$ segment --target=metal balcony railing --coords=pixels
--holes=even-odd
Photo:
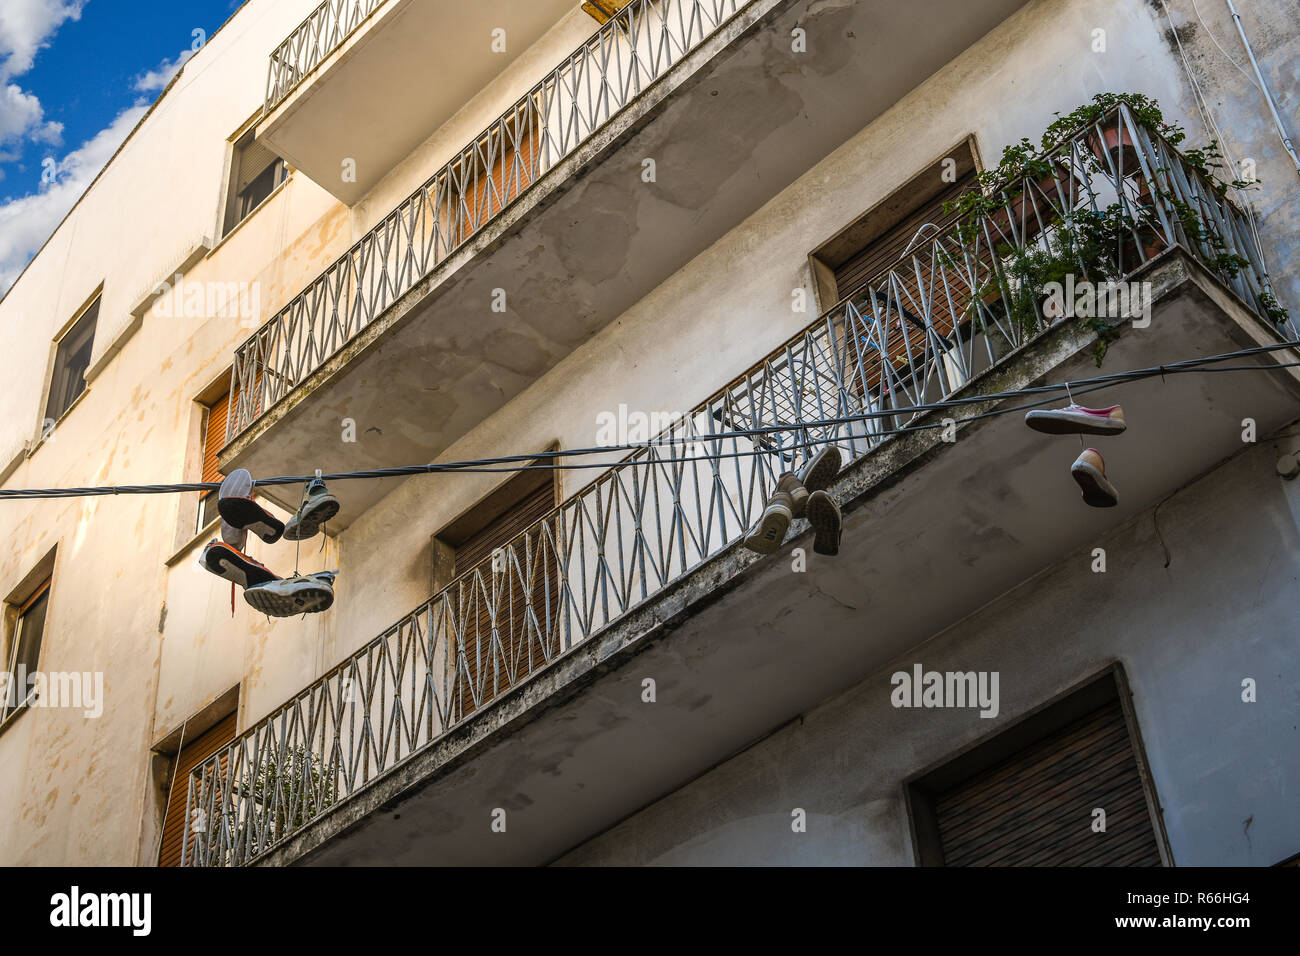
[[[635,0],[606,23],[583,45],[511,107],[241,345],[236,351],[226,436],[230,442],[496,216],[559,161],[569,155],[650,85],[753,0]]]
[[[385,0],[324,0],[270,55],[268,76],[263,115],[269,114],[284,100],[313,69],[338,49]]]
[[[917,416],[912,406],[940,401],[1054,323],[1046,316],[1031,324],[1013,320],[1008,265],[1017,250],[1046,246],[1070,218],[1119,204],[1146,209],[1145,226],[1117,245],[1114,266],[1126,275],[1164,249],[1178,244],[1211,265],[1226,248],[1247,264],[1219,275],[1246,304],[1262,314],[1263,272],[1246,217],[1161,137],[1137,125],[1126,107],[1057,150],[1053,178],[1027,178],[1002,190],[999,208],[917,241],[892,268],[860,287],[810,325],[617,464],[263,719],[192,772],[186,810],[193,822],[183,854],[188,865],[235,865],[249,862],[432,743],[596,633],[738,541],[760,513],[780,473],[794,468],[810,450],[835,442],[848,462],[860,458]],[[1128,133],[1134,148],[1112,155],[1092,147],[1105,126]],[[1189,234],[1177,202],[1198,210],[1205,229]]]

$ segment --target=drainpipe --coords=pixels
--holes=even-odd
[[[1248,39],[1242,25],[1241,19],[1232,1],[1226,0],[1232,18],[1249,58],[1259,84],[1260,89],[1268,106],[1284,148],[1293,161],[1299,176],[1300,174],[1300,158],[1297,154],[1291,139],[1279,114]]]

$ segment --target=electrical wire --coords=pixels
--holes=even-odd
[[[1045,405],[1057,400],[1062,391],[1073,397],[1132,381],[1195,372],[1272,371],[1300,367],[1300,361],[1263,366],[1255,364],[1219,367],[1216,363],[1300,347],[1300,339],[1056,384],[1049,384],[841,416],[713,433],[660,437],[641,442],[438,463],[305,476],[280,476],[255,480],[255,487],[305,483],[319,477],[327,481],[378,479],[449,473],[514,473],[537,470],[570,471],[643,465],[648,466],[769,456],[827,444],[823,438],[692,456],[658,456],[641,460],[626,458],[619,461],[577,462],[564,459],[642,450],[663,445],[697,445],[737,439],[758,439],[777,434],[807,432],[889,418],[1042,395],[1040,400],[1002,407],[959,418],[913,424],[837,438],[831,441],[881,438],[978,421]],[[220,481],[161,484],[106,486],[53,489],[0,489],[0,500],[21,500],[198,492],[219,489]]]

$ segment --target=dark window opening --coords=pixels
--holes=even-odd
[[[22,709],[28,704],[30,686],[25,678],[37,672],[48,607],[50,582],[47,578],[30,597],[17,608],[17,615],[9,639],[6,658],[8,681],[7,693],[0,700],[0,722]]]
[[[67,333],[59,340],[56,350],[55,363],[48,396],[45,417],[47,423],[58,421],[67,411],[86,388],[85,374],[90,364],[100,302],[98,296]]]
[[[288,176],[288,168],[284,160],[273,153],[249,132],[237,141],[233,150],[229,191],[227,201],[223,234],[227,233],[246,218],[262,204]]]

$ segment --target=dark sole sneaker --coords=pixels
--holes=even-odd
[[[264,585],[245,589],[244,596],[246,603],[257,611],[272,617],[290,617],[306,613],[320,612],[328,609],[334,601],[334,591],[329,585],[317,580],[300,578],[288,580],[274,581]]]
[[[770,554],[778,550],[783,542],[793,517],[791,509],[782,504],[770,504],[765,509],[754,529],[747,534],[744,540],[744,546],[750,550],[760,554]]]
[[[842,466],[842,457],[839,448],[834,445],[828,445],[815,454],[799,471],[799,479],[809,492],[815,492],[824,489],[830,485],[838,475]]]
[[[833,556],[839,553],[842,531],[842,515],[838,506],[832,498],[822,490],[811,494],[808,504],[807,518],[815,533],[813,549],[818,554]]]
[[[1090,416],[1047,410],[1030,410],[1025,417],[1026,425],[1036,431],[1052,435],[1081,434],[1107,436],[1123,433],[1126,429],[1126,422]]]
[[[204,568],[224,579],[229,580],[247,589],[279,580],[278,576],[262,565],[237,550],[219,542],[213,541],[206,546],[201,556],[200,562]]]
[[[252,498],[234,497],[219,498],[218,509],[223,519],[234,528],[246,530],[256,535],[268,544],[277,542],[283,535],[285,526]]]
[[[283,536],[285,540],[296,541],[310,539],[318,533],[321,527],[336,515],[340,509],[340,504],[333,495],[327,494],[316,497],[306,504],[295,517],[285,525]]]
[[[1115,507],[1118,503],[1117,491],[1100,470],[1083,461],[1072,466],[1071,474],[1082,489],[1084,502],[1093,507]]]

